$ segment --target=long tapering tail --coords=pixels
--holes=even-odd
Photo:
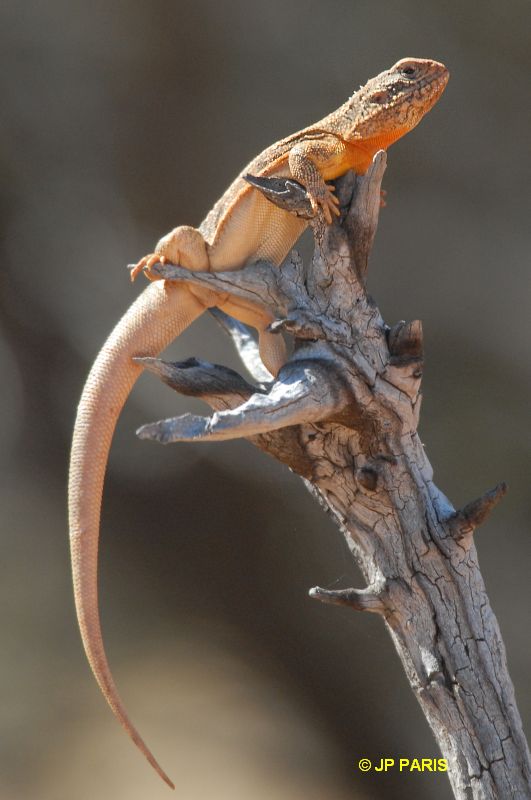
[[[140,367],[132,361],[132,357],[141,355],[156,356],[205,309],[183,286],[157,281],[148,286],[119,322],[102,348],[90,372],[80,400],[74,431],[69,474],[69,507],[71,554],[76,611],[84,648],[94,675],[113,713],[131,738],[160,776],[172,788],[176,787],[159,765],[131,722],[120,699],[105,655],[99,616],[97,578],[97,560],[102,493],[109,451],[115,427],[122,408],[141,371]]]

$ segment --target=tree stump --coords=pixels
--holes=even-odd
[[[422,327],[419,320],[388,327],[365,288],[368,260],[378,221],[381,183],[386,164],[385,153],[379,152],[365,177],[349,173],[336,183],[343,214],[330,227],[319,217],[313,218],[303,187],[287,179],[248,179],[274,203],[309,220],[316,241],[313,261],[306,269],[297,253],[279,269],[264,262],[226,273],[194,273],[168,264],[155,267],[163,278],[188,282],[262,303],[274,313],[273,330],[290,332],[295,341],[294,353],[273,382],[261,364],[254,341],[245,327],[216,311],[256,383],[252,385],[231,369],[192,359],[178,363],[142,358],[144,365],[179,392],[203,398],[215,411],[209,418],[190,414],[143,426],[137,435],[160,442],[209,441],[245,437],[299,474],[314,497],[334,518],[367,582],[366,588],[330,591],[316,587],[309,594],[316,599],[380,615],[388,629],[415,694],[448,763],[448,775],[457,800],[501,800],[531,798],[530,758],[507,667],[503,641],[481,577],[473,534],[507,490],[504,483],[457,511],[433,482],[433,472],[417,432],[420,408],[423,361]]]

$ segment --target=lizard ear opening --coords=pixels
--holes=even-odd
[[[380,105],[384,105],[389,99],[389,93],[386,91],[380,91],[373,94],[369,97],[370,102]]]

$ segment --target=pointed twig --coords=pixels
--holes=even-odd
[[[365,284],[368,266],[368,261],[377,227],[381,203],[381,185],[387,164],[387,153],[381,149],[374,157],[372,167],[368,172],[365,180],[354,180],[354,192],[349,212],[346,217],[344,224],[348,237],[357,275],[362,284]],[[337,196],[342,200],[341,194]]]
[[[368,587],[362,590],[352,588],[340,590],[329,590],[319,587],[315,587],[309,590],[309,596],[324,603],[344,606],[348,606],[357,611],[367,611],[383,615],[385,612],[385,607],[381,598],[381,594],[372,587]]]
[[[385,376],[388,381],[409,396],[415,404],[419,395],[421,378],[423,373],[423,342],[422,323],[418,319],[408,323],[401,321],[387,331],[387,337],[390,356],[389,362],[385,370]],[[420,410],[420,404],[417,410],[417,417]]]
[[[146,357],[138,357],[133,359],[146,369],[156,375],[171,388],[184,395],[197,397],[202,399],[216,409],[232,408],[262,390],[250,384],[241,376],[230,368],[193,358],[180,362],[167,362],[158,358]]]
[[[280,208],[307,220],[313,219],[315,215],[305,188],[298,182],[290,178],[281,178],[257,176],[249,174],[243,176],[245,180],[261,192],[268,200],[276,205]]]
[[[460,541],[473,533],[476,528],[483,524],[507,492],[508,487],[506,483],[502,482],[493,489],[488,491],[481,497],[469,503],[461,509],[456,512],[449,520],[449,527],[451,535],[456,541]]]
[[[249,384],[235,372],[225,367],[194,359],[179,363],[165,362],[159,359],[146,357],[135,359],[172,389],[186,395],[198,397],[210,405],[214,411],[237,408],[258,390]],[[292,426],[246,438],[256,446],[281,462],[287,464],[293,471],[302,476],[309,477],[312,471],[312,463],[301,443],[298,426]]]
[[[391,356],[391,365],[398,366],[407,364],[413,361],[422,361],[423,357],[423,339],[422,324],[420,320],[414,320],[408,323],[401,321],[391,328],[388,333],[388,339],[389,349]]]
[[[215,413],[211,418],[188,414],[142,426],[137,432],[138,438],[155,440],[164,444],[181,441],[215,441],[247,437],[276,430],[297,424],[327,420],[339,415],[342,410],[353,402],[347,390],[339,386],[326,364],[313,361],[291,361],[283,368],[268,394],[254,394],[244,403],[233,410]]]

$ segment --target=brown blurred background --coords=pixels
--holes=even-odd
[[[177,223],[197,224],[238,170],[264,146],[337,108],[361,83],[404,56],[431,56],[447,63],[453,76],[442,100],[415,132],[393,147],[385,180],[388,196],[372,258],[370,287],[387,320],[422,318],[427,351],[422,431],[438,484],[458,506],[505,479],[510,495],[477,537],[482,568],[504,636],[521,712],[529,724],[530,474],[529,424],[531,97],[530,5],[526,0],[442,3],[315,0],[70,2],[25,0],[1,5],[2,119],[0,138],[2,249],[0,307],[2,577],[0,684],[1,800],[163,799],[170,796],[111,718],[88,671],[78,637],[71,598],[65,505],[67,456],[77,400],[87,371],[107,333],[141,288],[130,285],[125,267]],[[110,661],[130,713],[184,798],[270,799],[450,798],[448,782],[442,774],[361,775],[354,766],[359,758],[437,756],[436,747],[380,620],[318,605],[307,598],[308,587],[363,585],[338,533],[294,476],[244,442],[159,448],[134,438],[139,423],[201,407],[142,377],[116,432],[105,497],[101,561],[102,614]],[[173,346],[176,357],[195,355],[237,367],[233,352],[213,321],[205,316]]]

